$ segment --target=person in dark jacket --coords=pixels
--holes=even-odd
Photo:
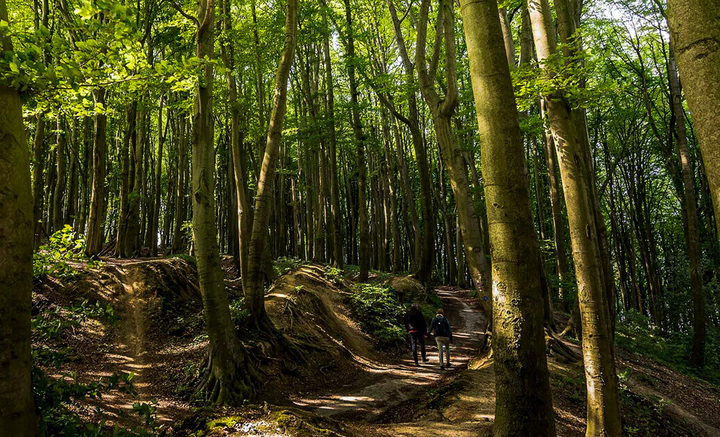
[[[442,309],[438,309],[437,312],[436,317],[432,319],[428,333],[428,335],[432,335],[434,331],[436,344],[438,349],[440,369],[445,371],[445,367],[450,367],[450,354],[449,345],[453,342],[452,331],[450,324],[447,318],[444,317]],[[446,363],[443,362],[443,348],[446,355]]]
[[[418,366],[418,354],[417,347],[419,342],[421,349],[421,354],[423,362],[427,362],[425,343],[426,322],[418,303],[414,303],[409,311],[405,314],[405,324],[406,330],[410,333],[412,350],[415,365]]]

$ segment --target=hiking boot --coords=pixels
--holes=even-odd
[[[448,362],[446,365],[447,368],[450,368],[451,366],[450,362],[449,364]]]
[[[445,370],[445,367],[444,366],[440,366],[440,370],[443,371]]]
[[[428,360],[430,359],[424,358],[422,359],[423,363],[427,363],[430,361]]]

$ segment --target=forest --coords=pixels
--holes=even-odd
[[[0,0],[0,436],[720,436],[720,2],[716,0]]]

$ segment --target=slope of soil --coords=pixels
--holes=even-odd
[[[339,420],[351,421],[358,420],[369,422],[376,420],[388,409],[412,399],[425,392],[445,376],[455,371],[441,371],[438,364],[437,349],[431,340],[426,340],[429,363],[421,363],[419,367],[415,367],[411,354],[406,351],[387,362],[373,361],[362,361],[350,379],[340,386],[327,386],[311,391],[296,393],[289,397],[294,405],[321,415]],[[474,356],[482,343],[485,324],[485,319],[479,311],[479,307],[469,298],[467,291],[447,287],[438,290],[438,295],[442,301],[444,310],[454,329],[454,343],[451,347],[451,359],[454,369],[461,369]]]
[[[55,378],[76,373],[82,383],[122,372],[133,373],[134,394],[114,390],[97,399],[82,401],[73,407],[90,421],[107,420],[130,428],[142,425],[143,420],[132,408],[137,403],[155,404],[159,429],[170,435],[198,435],[479,436],[491,435],[494,416],[494,376],[491,358],[475,358],[483,340],[485,321],[478,304],[466,290],[443,286],[435,290],[453,327],[452,370],[439,370],[436,347],[427,340],[429,363],[415,367],[408,347],[388,352],[376,352],[373,339],[361,331],[346,305],[349,284],[329,277],[322,266],[300,266],[277,279],[267,294],[266,307],[273,322],[302,352],[306,360],[294,363],[265,340],[242,332],[241,338],[265,380],[259,400],[243,408],[197,409],[189,402],[207,347],[197,275],[192,263],[179,259],[147,259],[140,261],[105,260],[104,266],[63,284],[51,278],[36,285],[33,310],[36,317],[76,318],[67,309],[81,301],[110,303],[120,321],[85,318],[50,338],[34,336],[34,348],[48,356],[61,355],[57,368],[46,362],[41,366]],[[648,359],[619,349],[618,370],[621,376],[625,433],[640,436],[720,436],[720,389],[698,380],[686,377]],[[585,382],[581,363],[568,363],[551,355],[549,361],[558,436],[583,436],[585,424]],[[234,306],[241,294],[240,282],[229,263],[225,263],[229,297]],[[426,292],[406,277],[390,281],[405,293],[421,294]],[[577,346],[565,340],[564,345],[580,353]]]

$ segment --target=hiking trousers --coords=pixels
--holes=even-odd
[[[439,360],[440,366],[443,367],[446,365],[450,366],[450,341],[449,337],[437,336],[436,335],[435,339],[438,350]],[[446,363],[443,362],[443,348],[446,356]]]
[[[414,361],[417,366],[418,362],[418,342],[421,347],[421,355],[424,362],[426,359],[426,352],[424,336],[424,332],[411,332],[411,344]]]

